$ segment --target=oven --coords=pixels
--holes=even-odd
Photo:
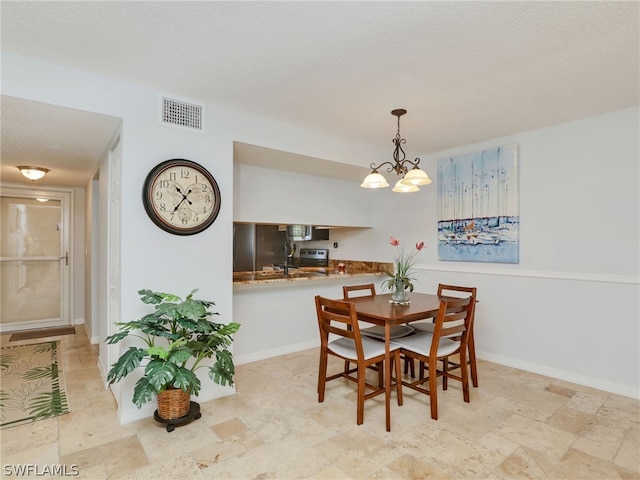
[[[329,267],[329,249],[301,248],[298,261],[297,266],[302,267]]]

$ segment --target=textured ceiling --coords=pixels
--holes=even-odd
[[[409,111],[402,119],[401,130],[410,157],[628,107],[639,105],[640,2],[383,2],[204,2],[67,2],[13,1],[1,3],[2,50],[145,85],[177,97],[206,101],[313,129],[339,134],[388,149],[390,158],[397,120],[389,112],[401,106]],[[3,115],[2,141],[13,141],[6,136]]]

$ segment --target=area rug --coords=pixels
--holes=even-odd
[[[69,413],[63,373],[58,363],[59,341],[54,341],[27,345],[3,346],[0,350],[0,428],[15,426],[64,414]]]
[[[15,341],[39,338],[52,337],[50,336],[68,335],[76,333],[74,326],[66,326],[62,327],[55,327],[39,329],[28,330],[12,334],[9,341]]]

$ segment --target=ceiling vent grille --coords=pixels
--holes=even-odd
[[[162,114],[161,124],[170,125],[202,131],[203,110],[203,106],[181,101],[166,97],[162,97],[162,106],[161,110]]]

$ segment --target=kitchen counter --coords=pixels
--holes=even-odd
[[[249,285],[282,283],[334,279],[343,279],[352,277],[378,275],[383,276],[388,271],[393,271],[393,264],[389,263],[369,262],[342,260],[330,260],[328,267],[306,267],[290,268],[288,274],[285,274],[283,270],[268,270],[241,272],[233,272],[233,285]],[[338,264],[345,264],[345,272],[338,271]]]

